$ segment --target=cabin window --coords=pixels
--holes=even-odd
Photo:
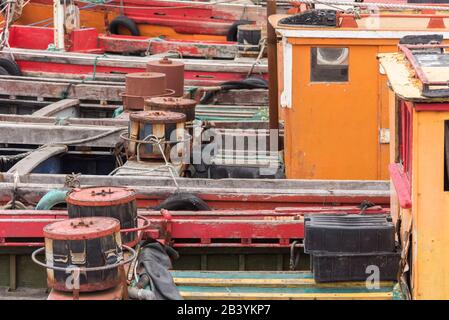
[[[311,82],[348,82],[348,65],[349,49],[342,47],[313,47],[311,50]]]

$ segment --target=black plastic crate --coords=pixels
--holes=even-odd
[[[313,253],[317,251],[357,253],[388,252],[394,252],[395,248],[395,228],[390,216],[386,215],[365,215],[351,214],[341,215],[309,215],[305,217],[305,231],[304,248],[306,253]]]
[[[316,282],[330,282],[353,281],[366,281],[368,277],[372,274],[372,270],[366,268],[370,266],[377,266],[379,269],[379,281],[393,281],[397,279],[397,274],[399,269],[400,251],[394,252],[364,253],[339,253],[317,252],[312,255],[312,266],[313,276]]]

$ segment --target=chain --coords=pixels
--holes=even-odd
[[[80,183],[79,178],[81,175],[81,173],[74,174],[76,173],[72,172],[72,174],[70,174],[66,175],[65,180],[64,187],[69,188],[80,188],[81,184]]]

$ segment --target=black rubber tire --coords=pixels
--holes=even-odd
[[[176,211],[182,210],[189,211],[210,211],[210,208],[203,200],[192,194],[181,193],[179,194],[175,194],[167,198],[162,203],[152,209],[159,210],[164,209]]]
[[[237,37],[238,27],[240,25],[252,24],[254,23],[248,20],[238,20],[233,23],[229,29],[226,37],[227,41],[231,41],[235,42],[237,41]]]
[[[6,71],[7,70],[2,67],[0,67],[0,75],[8,75],[10,74]]]
[[[129,18],[125,16],[118,16],[110,23],[108,29],[111,34],[119,34],[119,28],[120,26],[127,29],[133,36],[140,36],[140,32],[135,22]]]
[[[242,89],[268,89],[268,82],[264,79],[254,77],[250,77],[243,80],[236,80],[224,82],[220,84],[221,90]],[[201,99],[200,104],[208,104],[212,103],[212,101],[217,91],[208,91]]]
[[[20,69],[16,62],[5,58],[0,58],[0,67],[4,69],[7,73],[7,74],[15,76],[21,76],[22,74]]]

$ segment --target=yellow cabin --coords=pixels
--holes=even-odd
[[[449,56],[444,45],[401,45],[400,52],[380,55],[381,68],[386,72],[391,88],[389,99],[391,137],[390,150],[390,169],[392,185],[391,209],[396,225],[400,228],[399,237],[409,270],[405,275],[405,281],[409,283],[410,290],[414,299],[449,299],[449,201]]]
[[[285,130],[285,165],[287,178],[298,179],[322,179],[367,180],[388,179],[389,146],[390,136],[388,117],[388,98],[385,74],[380,73],[377,57],[379,53],[396,51],[399,40],[403,37],[411,34],[426,35],[440,32],[446,40],[449,36],[448,30],[432,27],[441,27],[448,23],[447,19],[440,15],[398,14],[362,15],[357,19],[352,15],[336,13],[335,26],[325,25],[291,25],[288,20],[294,21],[295,16],[275,15],[270,17],[270,21],[281,40],[278,46],[280,119],[284,120]],[[326,17],[325,22],[333,21],[331,17]]]

